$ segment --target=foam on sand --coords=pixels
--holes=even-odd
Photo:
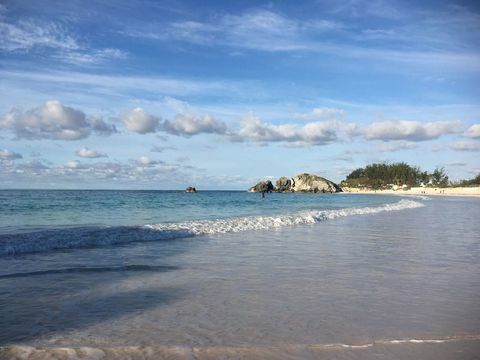
[[[475,359],[480,347],[480,335],[464,335],[431,339],[389,339],[361,344],[345,344],[341,343],[325,344],[282,344],[267,346],[210,346],[200,347],[178,346],[135,346],[104,348],[82,347],[73,348],[67,347],[50,347],[12,346],[0,347],[0,358],[21,360],[40,359],[100,359],[234,359],[316,359],[320,358],[337,359],[367,359],[379,357],[400,359],[423,358],[448,359],[457,358],[461,354],[461,359]]]

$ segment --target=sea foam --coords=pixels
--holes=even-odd
[[[423,204],[412,200],[402,200],[395,203],[376,207],[348,208],[332,210],[314,211],[304,211],[293,214],[269,216],[244,217],[225,219],[195,221],[167,224],[149,224],[143,226],[146,228],[168,233],[177,231],[191,235],[191,236],[255,230],[266,230],[290,226],[305,224],[313,224],[324,220],[356,215],[372,214],[389,211],[395,211],[420,207],[424,206]]]
[[[190,221],[175,223],[148,224],[140,226],[100,227],[76,227],[37,231],[28,233],[8,234],[0,236],[0,256],[28,253],[47,252],[52,250],[103,246],[144,241],[156,241],[190,237],[201,235],[219,234],[236,232],[273,229],[298,225],[314,224],[324,220],[350,216],[370,214],[416,208],[424,206],[421,202],[403,199],[397,202],[375,207],[357,207],[329,210],[304,211],[291,214],[268,216],[257,216],[195,221]]]

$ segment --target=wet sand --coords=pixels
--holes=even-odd
[[[363,360],[377,358],[394,359],[433,359],[438,360],[457,359],[470,360],[477,359],[480,352],[480,336],[464,336],[462,337],[435,339],[386,340],[372,343],[354,345],[344,344],[285,344],[276,346],[260,347],[262,346],[240,347],[217,346],[205,347],[157,346],[138,346],[107,348],[93,348],[89,347],[69,348],[38,348],[26,346],[16,346],[0,348],[0,359],[20,360],[75,359],[127,359],[131,360],[142,359],[176,359],[180,360],[195,359],[203,360],[218,359],[353,359]]]

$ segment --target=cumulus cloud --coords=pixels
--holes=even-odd
[[[42,139],[69,140],[76,140],[88,137],[93,132],[104,134],[113,130],[106,131],[107,124],[97,118],[93,121],[86,116],[84,112],[64,105],[57,101],[52,100],[47,102],[41,106],[25,111],[18,109],[14,109],[0,118],[0,129],[4,129],[9,130],[15,134],[16,138],[23,139],[37,140]]]
[[[375,122],[366,127],[363,131],[365,138],[369,140],[381,140],[386,141],[395,140],[422,141],[436,139],[443,135],[452,134],[457,134],[462,132],[462,121],[443,121],[423,123],[415,121],[386,121],[384,122]]]
[[[96,134],[103,135],[107,136],[118,132],[115,125],[107,123],[99,116],[94,116],[90,118],[91,127],[92,129]]]
[[[108,157],[108,155],[104,153],[95,151],[86,147],[76,151],[76,153],[79,157],[88,158],[95,158]]]
[[[0,150],[0,159],[3,160],[14,160],[23,158],[23,156],[21,154],[7,150],[8,149],[2,149],[4,150]]]
[[[161,129],[167,132],[175,135],[190,136],[202,133],[219,134],[225,134],[227,130],[227,126],[224,122],[220,121],[209,115],[200,116],[195,116],[191,114],[178,114],[173,121],[166,120],[161,124]]]
[[[480,142],[479,142],[460,141],[449,144],[449,148],[456,151],[480,151]]]
[[[311,145],[324,145],[337,139],[336,131],[337,127],[334,122],[312,122],[300,127],[294,124],[283,124],[277,125],[264,122],[255,115],[250,114],[243,120],[239,131],[231,136],[231,141],[243,141],[248,140],[260,143],[277,142],[287,142],[291,144],[300,146]]]
[[[156,131],[159,125],[160,120],[159,118],[148,113],[141,108],[138,107],[136,108],[124,113],[120,117],[120,119],[129,131],[136,132],[141,134],[152,133]]]
[[[480,138],[480,124],[473,124],[467,131],[467,136],[471,137],[472,138]]]

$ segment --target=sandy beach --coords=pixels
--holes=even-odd
[[[480,196],[480,187],[465,187],[443,188],[431,188],[417,187],[413,187],[407,190],[398,189],[400,190],[378,190],[351,188],[341,188],[346,193],[374,194],[402,195],[417,195],[440,196],[471,196],[476,197]]]

